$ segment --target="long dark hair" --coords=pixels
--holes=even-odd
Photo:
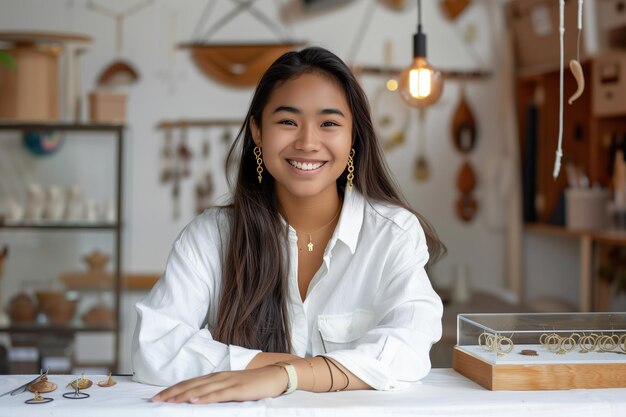
[[[273,177],[264,171],[262,183],[258,182],[250,122],[252,117],[261,130],[262,113],[274,89],[291,79],[307,72],[316,72],[330,76],[342,86],[354,119],[352,129],[355,173],[354,186],[366,199],[390,203],[411,210],[419,219],[425,232],[432,262],[446,251],[433,230],[422,216],[412,210],[399,191],[387,166],[373,127],[368,100],[353,74],[343,61],[331,52],[319,47],[310,47],[298,52],[288,52],[276,60],[262,77],[253,96],[247,116],[227,159],[227,178],[231,168],[239,158],[239,166],[234,189],[232,204],[224,208],[229,217],[230,231],[223,263],[222,291],[214,337],[221,342],[269,352],[287,352],[291,350],[288,310],[288,272],[289,264],[286,245],[288,226],[280,219]],[[347,169],[337,181],[338,190],[346,189]]]

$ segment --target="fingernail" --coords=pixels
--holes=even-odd
[[[189,400],[190,403],[194,403],[198,401],[198,398],[195,397],[190,399]]]
[[[171,398],[166,401],[166,402],[171,403],[176,402],[175,398]]]
[[[151,399],[151,401],[156,402],[160,401],[161,398],[160,395],[156,394],[158,395],[153,396]]]

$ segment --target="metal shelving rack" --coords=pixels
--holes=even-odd
[[[112,365],[112,372],[118,372],[121,347],[120,329],[122,264],[121,260],[122,250],[122,217],[124,134],[125,124],[91,124],[56,122],[46,122],[42,123],[26,122],[0,121],[0,131],[15,131],[19,132],[32,131],[90,132],[107,133],[114,134],[116,145],[116,176],[115,180],[116,196],[116,223],[105,224],[97,223],[34,223],[6,224],[0,218],[0,233],[4,230],[76,231],[100,231],[111,232],[115,234],[114,251],[115,255],[114,274],[114,322],[112,326],[102,326],[84,325],[73,320],[71,324],[63,325],[15,324],[5,328],[0,328],[0,332],[13,333],[38,333],[43,332],[47,334],[53,333],[73,336],[76,332],[114,332],[114,359]]]

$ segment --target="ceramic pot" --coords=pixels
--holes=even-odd
[[[50,323],[58,325],[64,325],[70,322],[73,318],[75,313],[76,307],[76,300],[70,300],[63,298],[53,302],[49,302],[44,306],[44,311]]]
[[[24,293],[20,293],[12,298],[9,305],[9,317],[13,323],[27,323],[35,320],[38,312],[36,306],[31,297]]]

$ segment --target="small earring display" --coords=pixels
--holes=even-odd
[[[54,401],[53,400],[53,398],[46,397],[42,397],[37,390],[34,393],[34,397],[31,399],[25,401],[26,404],[42,404],[46,403]]]
[[[46,375],[43,375],[40,380],[28,386],[28,389],[30,392],[45,393],[51,392],[57,389],[57,384],[49,381]]]
[[[67,392],[63,394],[63,398],[74,399],[84,399],[90,397],[90,395],[81,391],[82,389],[86,389],[92,386],[92,381],[88,379],[84,378],[84,373],[81,377],[77,378],[70,382],[67,387],[75,388],[73,392]]]
[[[478,339],[479,346],[481,346],[485,351],[490,352],[495,352],[499,356],[503,356],[511,352],[514,348],[514,344],[511,338],[500,335],[495,335],[485,332],[483,332]]]
[[[113,380],[112,375],[112,373],[110,372],[107,380],[100,381],[96,384],[99,386],[102,387],[110,387],[115,385],[116,383],[117,385],[117,381]]]
[[[577,353],[584,353],[596,352],[601,353],[611,353],[626,354],[626,334],[619,335],[615,334],[609,335],[599,335],[594,333],[588,334],[583,333],[582,335],[575,333],[565,337],[554,333],[543,333],[539,339],[541,345],[550,352],[561,355],[575,351],[578,347]]]

